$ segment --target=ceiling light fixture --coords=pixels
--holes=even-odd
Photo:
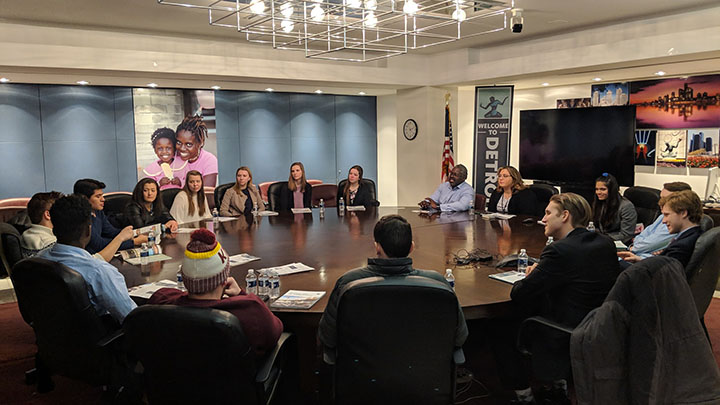
[[[220,90],[221,88],[221,86],[215,85],[210,87],[212,88],[210,89],[216,90]]]
[[[540,85],[544,86],[548,86],[551,85],[547,82],[544,82]]]
[[[273,92],[275,90],[272,88],[266,88],[265,91],[269,92]]]
[[[154,88],[158,87],[158,84],[154,83],[150,83],[146,85],[149,87]]]
[[[360,91],[358,94],[362,96],[366,95],[367,94],[363,91]]]
[[[426,0],[332,0],[244,0],[240,1],[198,0],[157,0],[159,4],[176,6],[207,11],[210,25],[235,29],[248,42],[271,46],[275,49],[302,51],[307,58],[360,62],[378,60],[400,55],[416,50],[509,29],[512,6],[503,1],[491,0],[451,0],[442,2]]]
[[[602,78],[598,77],[593,78],[592,80],[597,82],[602,80]]]
[[[80,80],[80,81],[75,82],[80,85],[88,85],[89,83],[89,82],[84,80]]]
[[[667,75],[666,74],[666,72],[661,70],[662,71],[658,71],[654,73],[654,75],[661,76]]]
[[[314,91],[316,92],[314,93],[318,94],[322,94],[323,92],[322,90],[318,89]]]
[[[7,77],[4,77],[0,78],[0,83],[5,83],[10,82],[10,79],[6,78]]]

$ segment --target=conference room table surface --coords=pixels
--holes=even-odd
[[[412,227],[415,247],[410,256],[416,269],[435,270],[443,275],[448,267],[454,270],[456,293],[466,318],[473,319],[501,316],[508,313],[511,285],[489,278],[490,274],[506,271],[493,266],[501,256],[517,253],[523,247],[531,257],[539,257],[546,241],[542,226],[536,220],[523,222],[527,217],[520,216],[507,220],[487,220],[467,212],[425,214],[412,207],[373,207],[364,211],[346,212],[342,217],[335,208],[328,208],[323,219],[316,208],[311,214],[282,213],[277,216],[263,217],[240,217],[230,221],[215,223],[211,221],[179,225],[183,228],[205,227],[213,231],[227,254],[249,253],[262,259],[231,268],[231,275],[243,287],[248,269],[258,269],[298,262],[311,266],[315,270],[281,276],[281,295],[290,289],[328,292],[309,310],[272,309],[285,322],[303,320],[303,324],[317,326],[337,279],[350,269],[366,266],[368,257],[376,257],[373,230],[378,219],[385,215],[396,214],[406,218]],[[112,261],[124,276],[128,287],[164,279],[175,280],[179,265],[184,257],[184,249],[190,238],[190,233],[164,235],[161,242],[163,252],[173,259],[148,264],[144,268],[123,263],[116,259]],[[493,261],[466,265],[455,265],[455,255],[462,255],[475,249],[481,249],[494,256]]]

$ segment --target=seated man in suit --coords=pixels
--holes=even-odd
[[[573,193],[563,193],[552,196],[545,210],[545,235],[554,238],[555,242],[545,247],[538,262],[527,268],[525,278],[515,283],[511,291],[511,298],[518,312],[515,319],[499,320],[491,332],[501,381],[506,388],[515,390],[516,403],[534,403],[533,395],[529,385],[528,371],[520,354],[515,347],[517,330],[522,319],[538,314],[570,327],[576,327],[588,313],[602,304],[613,285],[618,274],[616,251],[613,241],[607,236],[586,230],[592,211],[585,198]],[[570,375],[570,365],[566,347],[554,347],[550,338],[547,349],[553,354],[552,375]],[[550,395],[562,401],[567,398],[566,380],[554,380]]]
[[[642,258],[650,257],[655,252],[662,251],[675,238],[676,234],[671,234],[666,226],[663,222],[664,215],[660,214],[655,221],[634,238],[633,243],[629,248],[629,251]],[[686,190],[691,190],[691,188],[687,183],[681,182],[673,182],[664,184],[660,194],[661,199],[675,192]]]
[[[468,175],[467,169],[464,165],[460,164],[452,169],[447,182],[441,184],[431,196],[426,198],[417,204],[423,209],[430,209],[444,211],[467,211],[474,200],[475,196],[473,188],[465,182]]]
[[[663,217],[662,222],[671,234],[677,234],[667,247],[657,254],[674,258],[680,261],[684,268],[687,265],[692,255],[697,240],[702,232],[699,224],[703,214],[701,201],[697,194],[690,190],[683,190],[660,199],[659,203]],[[622,267],[624,268],[644,258],[630,252],[618,252],[618,256],[626,262]]]
[[[50,248],[57,242],[57,238],[53,233],[53,226],[50,214],[50,209],[56,200],[63,196],[60,192],[48,192],[38,193],[33,196],[29,202],[27,208],[28,216],[33,225],[23,233],[21,243],[23,250],[23,254],[27,257],[34,256],[45,250]],[[109,262],[123,241],[131,239],[133,234],[132,227],[126,227],[118,233],[108,245],[99,252],[92,254],[95,258]]]
[[[149,304],[170,304],[184,306],[219,309],[229,312],[238,318],[248,342],[258,355],[263,355],[274,348],[283,330],[282,323],[255,294],[248,294],[241,289],[233,277],[229,277],[230,269],[229,257],[222,248],[212,232],[206,229],[198,229],[191,234],[191,241],[187,244],[182,267],[183,282],[187,292],[172,288],[162,288],[155,292],[149,300]]]
[[[86,282],[90,301],[100,316],[109,315],[120,325],[125,317],[136,305],[130,298],[124,278],[116,268],[105,261],[97,259],[84,249],[91,238],[92,228],[91,215],[92,211],[90,203],[83,196],[71,195],[60,198],[55,202],[50,210],[50,215],[53,222],[53,232],[57,238],[57,243],[51,248],[41,253],[38,257],[61,263],[81,274]]]
[[[374,228],[375,249],[377,254],[377,258],[368,258],[368,266],[349,271],[339,278],[332,292],[319,326],[318,333],[319,338],[325,348],[333,349],[337,348],[337,329],[336,320],[340,294],[345,285],[356,280],[371,277],[421,276],[430,278],[446,283],[444,277],[436,271],[419,270],[412,268],[412,259],[407,256],[412,252],[414,245],[411,226],[404,218],[398,215],[388,215],[381,218]],[[461,347],[468,336],[468,329],[462,312],[462,308],[458,305],[459,318],[455,333],[455,347]]]
[[[118,249],[130,249],[143,243],[147,242],[147,235],[140,235],[127,239],[121,239],[118,245],[116,238],[121,232],[109,222],[103,211],[105,200],[103,196],[103,189],[106,187],[104,183],[93,179],[80,179],[74,185],[74,193],[86,197],[90,203],[92,208],[92,233],[91,238],[85,249],[92,254],[104,251],[103,256],[109,261]],[[108,247],[111,249],[103,251]]]

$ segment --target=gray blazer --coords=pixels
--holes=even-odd
[[[605,229],[599,229],[614,240],[622,241],[626,243],[631,240],[634,235],[637,222],[637,213],[634,206],[630,201],[623,197],[621,197],[621,201],[616,215],[613,221],[609,227]]]

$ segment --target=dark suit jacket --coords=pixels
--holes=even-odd
[[[352,203],[345,198],[345,204],[347,206],[363,206],[367,207],[374,206],[375,201],[372,197],[370,193],[370,189],[361,182],[358,189],[354,200]],[[346,198],[343,194],[344,190],[338,189],[336,200],[339,207],[339,200],[341,197]]]
[[[293,192],[290,191],[288,187],[282,187],[280,191],[279,206],[278,211],[290,211],[294,206]],[[312,208],[312,184],[307,183],[304,190],[303,195],[303,202],[304,208]]]
[[[668,245],[660,255],[671,257],[676,259],[682,263],[683,267],[686,267],[692,255],[697,240],[702,233],[700,226],[695,226],[685,231]]]
[[[127,225],[131,225],[135,228],[138,228],[159,223],[164,224],[173,219],[169,213],[167,208],[163,206],[163,209],[155,209],[152,211],[148,211],[133,200],[125,207],[124,213]]]
[[[528,188],[514,192],[508,204],[508,213],[516,215],[536,215],[537,198],[534,192]],[[495,192],[491,194],[487,209],[490,212],[497,212],[497,205],[503,193],[501,192]]]
[[[613,241],[607,236],[581,228],[576,228],[564,238],[545,247],[541,255],[538,266],[528,277],[514,284],[510,296],[524,314],[537,313],[538,303],[546,302],[549,306],[540,311],[542,315],[569,326],[574,327],[593,309],[601,305],[614,283],[619,271],[617,262],[616,249]]]

